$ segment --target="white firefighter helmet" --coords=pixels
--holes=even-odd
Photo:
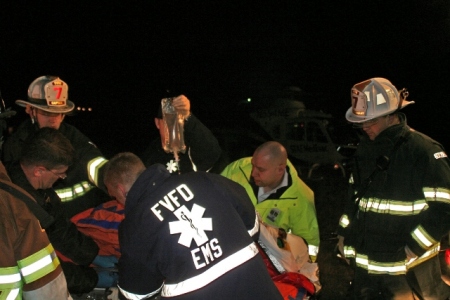
[[[398,91],[390,81],[384,78],[372,78],[354,85],[351,90],[352,107],[349,108],[346,113],[346,120],[352,123],[362,123],[383,116],[391,114],[398,110],[403,108],[408,105],[414,103],[414,101],[405,101],[408,94],[407,90],[405,89]]]
[[[74,103],[68,100],[68,85],[57,76],[41,76],[34,80],[30,85],[28,89],[28,101],[22,100],[16,100],[15,103],[26,108],[26,105],[30,105],[41,110],[53,113],[63,113],[63,114],[71,112],[74,108]]]

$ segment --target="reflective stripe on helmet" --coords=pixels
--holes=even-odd
[[[251,259],[259,253],[257,247],[253,242],[251,244],[225,258],[204,272],[196,276],[187,279],[181,282],[172,284],[164,284],[162,289],[161,296],[166,297],[172,297],[188,293],[201,288],[207,285],[216,279]]]
[[[29,283],[41,278],[55,270],[59,264],[59,261],[57,257],[51,244],[48,245],[48,246],[33,254],[17,262],[24,281],[25,283]]]
[[[62,202],[66,202],[71,201],[79,197],[84,195],[89,191],[95,187],[87,181],[83,181],[74,185],[73,186],[55,190]]]
[[[89,161],[87,165],[87,168],[89,179],[92,183],[94,183],[98,188],[99,184],[98,180],[99,180],[98,176],[100,168],[108,161],[103,157],[99,156]]]

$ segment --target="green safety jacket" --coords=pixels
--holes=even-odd
[[[260,215],[263,222],[285,230],[303,238],[307,242],[309,254],[314,261],[319,250],[320,239],[319,230],[316,214],[313,191],[299,178],[296,170],[289,160],[287,163],[287,169],[289,177],[288,182],[288,186],[278,189],[277,193],[271,195],[265,200],[259,203],[257,198],[258,188],[251,180],[251,174],[252,170],[251,157],[246,157],[231,163],[222,171],[222,175],[242,185],[246,190],[257,211]]]
[[[355,154],[355,165],[350,181],[349,201],[339,222],[338,234],[344,237],[345,246],[344,251],[347,258],[354,258],[357,266],[365,269],[371,274],[383,274],[396,275],[405,274],[408,269],[436,255],[439,249],[439,242],[442,236],[450,230],[450,173],[449,160],[441,145],[425,135],[413,130],[406,125],[406,117],[400,113],[401,124],[392,126],[384,130],[372,141],[367,138],[362,139]],[[359,202],[353,197],[359,190],[364,189],[364,181],[375,171],[377,158],[382,155],[390,158],[387,169],[376,174]],[[406,262],[405,245],[420,258],[412,262]]]

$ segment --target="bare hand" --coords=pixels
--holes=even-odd
[[[184,118],[185,118],[189,117],[190,113],[190,103],[189,99],[185,96],[184,95],[180,95],[173,99],[172,105],[177,111],[178,112],[182,114]]]

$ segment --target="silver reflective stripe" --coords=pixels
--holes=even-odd
[[[128,292],[123,289],[118,285],[118,287],[120,291],[127,299],[136,300],[146,299],[151,297],[159,293],[163,285],[158,289],[157,290],[145,295],[135,294]]]
[[[196,276],[175,284],[164,284],[162,289],[161,296],[168,297],[178,296],[202,288],[221,276],[233,269],[246,262],[258,254],[258,250],[256,245],[253,243],[222,260],[204,272]]]
[[[314,245],[308,245],[308,251],[309,255],[316,257],[317,256],[319,251],[319,247]]]
[[[31,264],[27,266],[21,268],[21,272],[24,277],[29,275],[42,269],[47,266],[52,264],[53,262],[52,256],[50,255],[46,255],[46,256]]]
[[[21,277],[20,273],[14,273],[16,274],[4,275],[0,275],[0,285],[5,284],[20,282],[21,281]],[[17,270],[18,272],[18,269]]]
[[[192,156],[191,158],[190,148],[189,146],[188,152],[188,156],[190,160],[192,165],[193,171],[197,171],[197,168],[194,162],[193,161]],[[205,171],[207,172],[210,170]]]
[[[377,213],[395,215],[402,215],[406,216],[411,215],[416,215],[418,214],[428,207],[425,199],[417,200],[413,202],[407,202],[391,200],[387,199],[371,198],[362,198],[358,206],[364,211],[366,210]]]
[[[258,216],[256,213],[255,223],[253,228],[249,230],[248,231],[249,235],[252,236],[256,234],[257,232],[258,234],[259,228],[259,223]]]
[[[101,156],[97,157],[88,162],[88,174],[90,181],[96,185],[97,187],[99,186],[98,179],[98,170],[108,161],[103,157],[99,157]]]
[[[12,289],[6,298],[6,300],[10,300],[19,299],[18,296],[20,292],[20,289],[18,288],[16,289]]]

